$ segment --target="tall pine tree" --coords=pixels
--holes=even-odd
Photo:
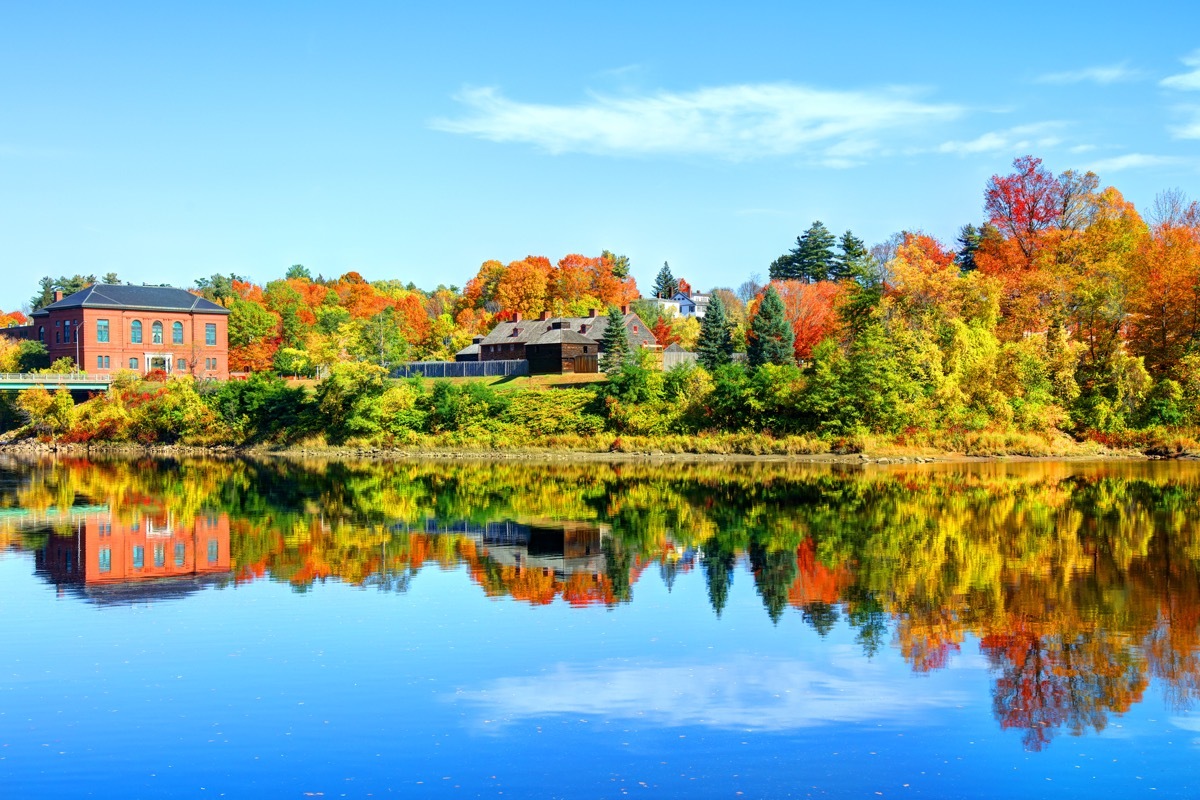
[[[860,263],[868,256],[868,251],[863,241],[853,235],[848,229],[842,236],[839,243],[841,252],[834,257],[828,277],[833,280],[844,280],[853,278],[860,267]]]
[[[769,363],[778,365],[795,364],[794,345],[794,332],[785,314],[785,307],[773,286],[768,288],[751,323],[751,332],[747,355],[750,366],[757,367]]]
[[[819,220],[814,222],[806,232],[797,238],[796,247],[770,264],[769,273],[772,280],[790,279],[811,282],[826,280],[835,268],[835,256],[834,249],[837,239]]]
[[[678,289],[678,281],[674,278],[667,262],[664,261],[663,266],[656,278],[653,288],[654,296],[661,299],[669,299],[674,296]]]
[[[701,329],[697,345],[698,361],[710,372],[722,365],[731,363],[734,346],[731,329],[724,304],[718,294],[713,293],[701,323]]]
[[[628,357],[631,349],[625,323],[624,316],[616,306],[610,306],[607,313],[607,324],[601,339],[600,348],[602,352],[600,358],[600,367],[605,373],[612,374],[620,369]]]

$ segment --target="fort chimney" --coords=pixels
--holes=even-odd
[[[514,314],[513,320],[514,322],[518,322],[522,321],[522,313],[518,311]]]
[[[627,303],[626,305],[621,305],[620,310],[623,315],[626,315],[630,313],[630,307]]]
[[[588,318],[596,318],[598,314],[598,310],[595,308],[590,308],[588,311]]]
[[[54,290],[53,295],[53,302],[57,302],[63,299],[63,292],[60,290]]]
[[[550,311],[542,311],[539,317],[539,321],[548,321],[550,317]]]

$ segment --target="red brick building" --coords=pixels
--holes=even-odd
[[[73,359],[79,368],[91,374],[109,374],[123,369],[145,374],[159,368],[169,374],[224,379],[229,377],[228,346],[228,309],[182,289],[165,286],[138,286],[123,284],[95,284],[31,313],[31,325],[3,330],[2,334],[40,341],[46,345],[51,361],[66,357]]]

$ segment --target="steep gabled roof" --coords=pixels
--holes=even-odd
[[[575,331],[566,329],[552,329],[542,333],[537,337],[526,342],[526,346],[554,344],[558,343],[567,344],[597,345],[597,341]]]
[[[213,302],[182,289],[168,286],[139,286],[124,284],[95,284],[33,312],[32,316],[45,316],[52,310],[83,308],[101,308],[119,310],[125,309],[170,312],[193,312],[219,314],[230,314],[229,310]]]
[[[607,315],[600,314],[594,317],[557,317],[546,320],[528,320],[501,322],[483,339],[482,344],[490,345],[505,344],[529,344],[540,339],[547,332],[553,330],[567,330],[576,332],[594,343],[599,343],[602,339],[608,323]],[[634,344],[639,346],[656,343],[653,334],[637,314],[630,312],[624,316],[627,332]],[[634,333],[635,325],[639,329]]]

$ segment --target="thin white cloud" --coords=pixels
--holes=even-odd
[[[1192,67],[1190,71],[1167,77],[1160,81],[1161,86],[1172,89],[1188,91],[1200,91],[1200,49],[1181,59],[1185,66]]]
[[[1064,123],[1057,121],[1048,121],[1040,123],[1018,126],[1006,130],[987,132],[971,140],[959,141],[947,141],[937,148],[937,152],[960,155],[970,155],[982,153],[1010,152],[1058,146],[1062,140],[1050,132],[1063,128]]]
[[[499,733],[506,722],[555,714],[569,714],[587,718],[648,719],[665,726],[703,726],[721,729],[791,730],[841,722],[900,721],[915,723],[928,709],[954,706],[967,702],[959,691],[937,689],[931,682],[899,681],[884,668],[856,658],[824,670],[802,661],[737,659],[724,663],[688,666],[614,667],[574,667],[563,665],[537,676],[502,678],[486,683],[481,689],[456,693],[451,700],[481,707],[488,721],[487,727]]]
[[[1119,64],[1100,66],[1094,66],[1076,70],[1045,74],[1034,79],[1034,83],[1067,85],[1089,82],[1104,85],[1120,82],[1134,81],[1144,77],[1142,71],[1130,68],[1125,61]]]
[[[1180,139],[1200,139],[1200,108],[1194,107],[1178,107],[1174,110],[1181,115],[1189,116],[1190,120],[1180,125],[1169,126],[1169,130],[1173,138]]]
[[[766,157],[795,156],[817,163],[849,167],[881,152],[880,138],[892,139],[934,123],[943,123],[963,114],[961,106],[921,102],[912,91],[898,88],[852,91],[825,90],[783,83],[708,88],[686,93],[661,92],[648,95],[615,97],[592,95],[587,102],[571,105],[536,104],[511,100],[493,88],[468,88],[455,97],[470,110],[463,118],[433,120],[433,129],[495,141],[530,144],[554,154],[573,152],[625,156],[659,155],[702,155],[737,161]]]
[[[1132,153],[1098,160],[1088,165],[1086,169],[1099,173],[1108,173],[1132,169],[1177,165],[1181,164],[1186,161],[1178,157],[1137,153]]]

